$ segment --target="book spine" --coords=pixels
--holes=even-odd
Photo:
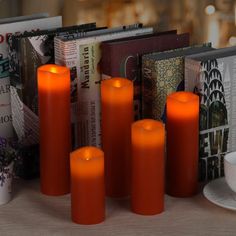
[[[101,67],[102,79],[106,79],[112,77],[110,76],[112,68],[111,67],[111,51],[112,47],[111,47],[105,43],[103,41],[101,44],[102,57],[101,55]]]
[[[37,86],[36,82],[37,78],[36,71],[37,65],[37,54],[25,38],[20,40],[14,39],[12,41],[9,48],[9,62],[10,66],[9,70],[10,76],[10,81],[12,121],[13,126],[18,139],[18,153],[20,160],[17,164],[16,169],[16,175],[25,178],[33,178],[39,176],[39,120],[37,114]]]
[[[1,37],[0,46],[0,134],[1,138],[9,139],[13,138],[13,133],[14,135],[12,124],[12,119],[10,101],[10,90],[9,69],[9,63],[6,38],[4,41]]]
[[[166,120],[166,102],[167,96],[171,93],[184,90],[184,61],[183,57],[175,57],[177,58],[162,59],[164,60],[148,59],[144,60],[143,65],[143,104],[144,108],[143,112],[145,117],[150,117],[157,120],[162,120],[165,124]]]
[[[38,57],[37,52],[30,42],[28,38],[23,38],[20,40],[14,38],[11,46],[9,50],[10,52],[10,80],[11,100],[12,120],[14,129],[16,132],[19,144],[26,146],[34,145],[39,143],[39,122],[38,115],[37,92],[37,73],[36,69],[41,63]],[[43,44],[40,40],[36,43]]]
[[[21,52],[21,48],[17,39],[12,38],[11,43],[9,47],[9,63],[10,87],[11,106],[12,118],[12,123],[17,136],[19,142],[22,142],[24,136],[24,120],[23,107],[23,103],[22,99],[23,97],[22,90],[23,88],[21,78],[22,80],[21,72],[23,63],[21,63],[24,57],[20,58]]]
[[[57,37],[54,39],[55,57],[55,63],[59,65],[67,66],[70,70],[71,80],[71,126],[72,146],[72,150],[76,149],[78,146],[78,113],[77,82],[77,63],[78,59],[76,41],[72,41],[64,42],[58,38]]]
[[[134,120],[138,120],[141,119],[141,67],[140,59],[138,54],[128,54],[130,55],[126,55],[122,60],[120,66],[119,64],[120,70],[120,76],[126,78],[127,78],[132,81],[133,81],[134,89],[134,96],[133,100],[134,112]],[[113,55],[115,58],[115,53],[113,50]]]
[[[79,45],[79,55],[78,80],[78,105],[79,109],[78,114],[78,122],[79,142],[79,146],[90,145],[94,146],[101,147],[101,143],[100,108],[100,81],[101,77],[99,68],[99,64],[101,57],[100,43],[90,43],[92,44]]]
[[[201,65],[199,78],[201,82],[197,84],[195,91],[197,93],[199,93],[201,99],[200,106],[200,121],[199,144],[200,179],[202,181],[214,179],[220,177],[224,175],[223,159],[226,152],[229,151],[229,142],[231,134],[229,128],[229,121],[230,117],[227,111],[226,104],[225,95],[224,91],[225,87],[223,83],[223,70],[220,69],[216,63],[209,71],[209,66],[203,66],[204,64]],[[218,62],[216,60],[204,62],[208,65],[210,65],[213,61]],[[222,87],[217,84],[222,83]],[[213,74],[212,71],[216,71]]]
[[[236,88],[236,84],[234,76],[236,65],[235,60],[230,59],[230,61],[218,59],[201,62],[196,62],[193,60],[185,60],[185,90],[194,92],[200,96],[200,112],[199,123],[200,127],[199,138],[199,181],[205,181],[210,180],[224,176],[224,156],[227,152],[236,150],[235,140],[236,138],[236,128],[233,124],[236,120],[236,104],[235,106],[236,96],[234,92]]]
[[[228,112],[228,116],[229,118],[228,122],[229,126],[229,136],[228,147],[228,151],[236,151],[236,141],[235,143],[236,137],[236,88],[236,58],[232,58],[234,59],[230,60],[231,66],[227,70],[227,66],[225,66],[225,72],[223,80],[224,82],[224,92],[226,104],[226,108]]]
[[[155,119],[155,113],[153,109],[154,106],[155,108],[156,93],[155,86],[156,88],[155,69],[155,64],[154,60],[152,60],[146,57],[142,57],[142,76],[141,80],[142,80],[141,86],[142,96],[142,118],[151,118]]]

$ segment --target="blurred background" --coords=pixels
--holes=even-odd
[[[200,43],[208,41],[212,42],[214,47],[222,47],[236,45],[236,0],[0,0],[0,18],[21,15],[43,12],[48,12],[51,16],[58,15],[63,15],[63,26],[92,22],[97,22],[97,26],[109,26],[109,27],[140,22],[147,26],[153,26],[156,30],[161,31],[171,29],[177,29],[179,33],[184,32],[190,32],[192,44]]]

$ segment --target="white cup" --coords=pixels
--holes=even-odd
[[[231,153],[227,153],[224,158],[224,165],[225,179],[229,187],[235,192],[236,192],[236,152],[229,152]]]

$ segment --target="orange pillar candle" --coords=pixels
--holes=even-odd
[[[187,92],[178,92],[170,94],[167,98],[167,194],[177,197],[189,197],[197,193],[198,181],[198,165],[199,123],[199,97],[193,93]]]
[[[102,80],[101,85],[102,118],[102,145],[105,157],[105,172],[106,194],[110,197],[119,198],[128,196],[130,192],[130,167],[131,145],[131,125],[133,121],[133,84],[130,80],[122,78],[113,78],[112,79]]]
[[[95,224],[99,223],[103,221],[105,217],[105,194],[104,171],[104,155],[103,151],[95,147],[89,146],[78,149],[71,153],[70,157],[71,175],[71,215],[73,221],[79,224]]]
[[[68,68],[61,66],[48,64],[38,68],[38,93],[40,128],[40,176],[41,192],[47,195],[62,195],[70,192],[70,178],[69,157],[71,149],[70,140],[70,72]]]
[[[150,119],[145,119],[136,122],[132,124],[132,160],[131,164],[132,168],[131,185],[131,208],[133,212],[144,215],[152,215],[157,214],[163,212],[164,208],[164,157],[165,131],[163,123]]]

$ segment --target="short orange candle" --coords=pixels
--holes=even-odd
[[[70,140],[70,72],[68,68],[62,66],[52,65],[45,65],[38,68],[38,93],[40,128],[40,176],[41,192],[47,195],[62,195],[70,192],[70,178],[69,157],[71,149]]]
[[[199,125],[199,97],[193,93],[187,92],[178,92],[170,94],[167,98],[167,193],[176,197],[189,197],[197,193],[198,183],[198,163]]]
[[[164,208],[164,169],[165,131],[163,123],[153,120],[149,119],[145,119],[133,123],[132,128],[132,158],[131,195],[131,208],[133,212],[144,215],[152,215],[157,214],[163,212]]]
[[[103,80],[101,84],[102,119],[102,145],[105,157],[105,172],[106,194],[110,197],[119,198],[128,196],[130,192],[130,170],[131,148],[131,125],[133,121],[133,82],[127,79],[121,78],[113,78],[111,79]]]
[[[73,221],[79,224],[95,224],[99,223],[103,221],[105,217],[105,194],[104,171],[104,153],[98,148],[89,146],[78,149],[71,153],[70,157],[71,175],[71,215]]]

